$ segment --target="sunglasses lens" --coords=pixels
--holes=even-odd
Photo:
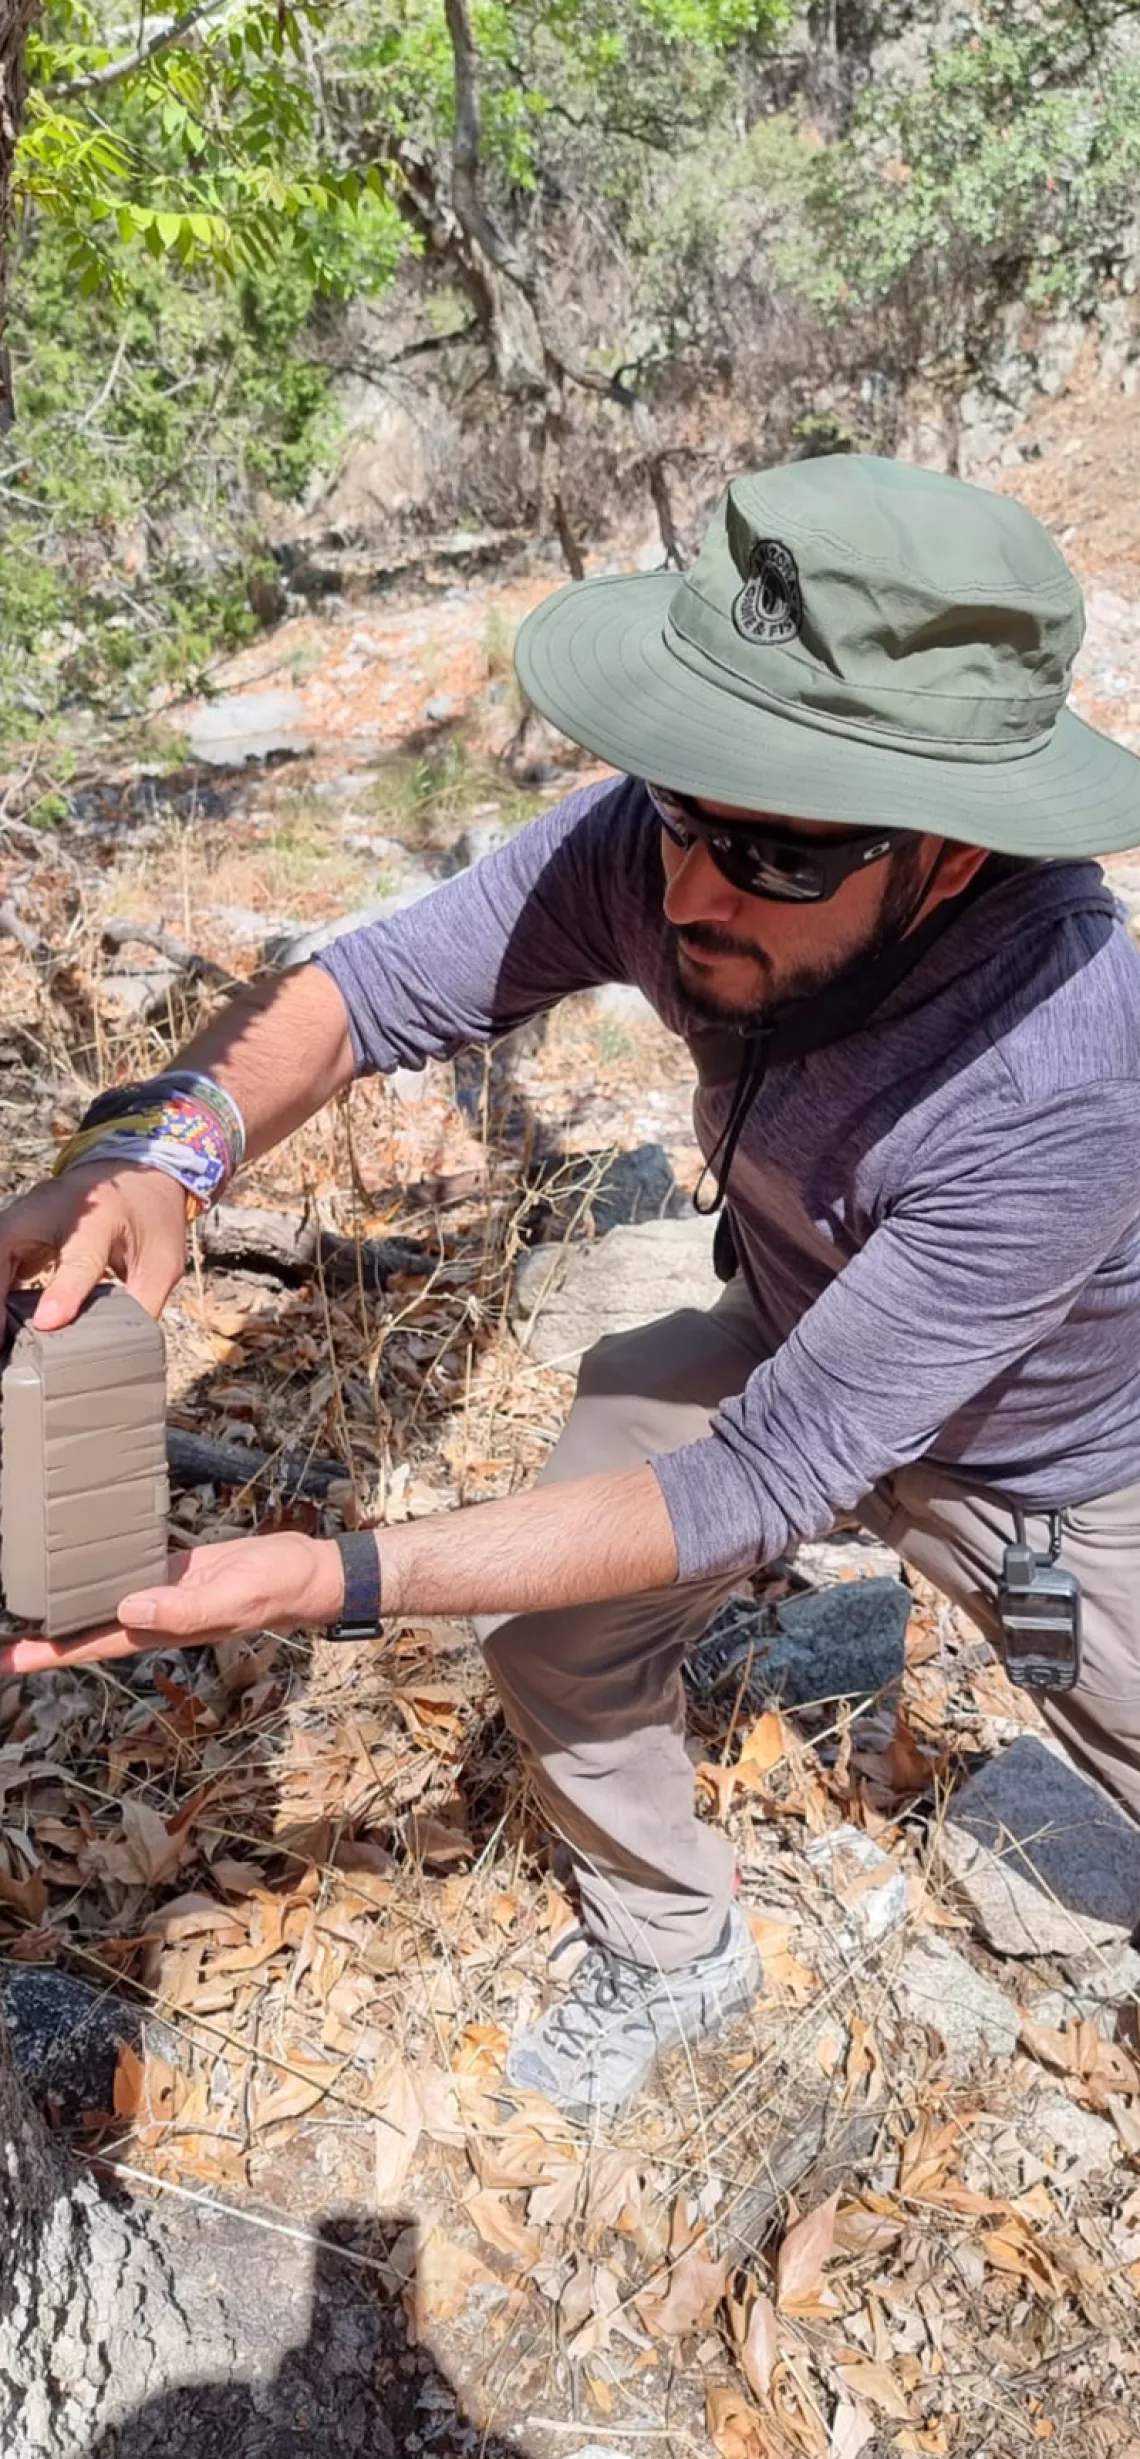
[[[723,876],[745,893],[782,901],[817,901],[826,893],[820,865],[809,852],[781,845],[768,836],[741,831],[706,836],[705,843]]]

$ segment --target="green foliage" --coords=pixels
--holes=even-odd
[[[266,568],[258,511],[259,486],[281,499],[298,496],[334,452],[340,428],[328,374],[307,344],[316,296],[313,281],[291,257],[266,273],[245,271],[228,290],[200,280],[174,280],[145,254],[122,266],[115,289],[76,299],[67,232],[48,224],[16,271],[12,323],[21,416],[0,454],[0,730],[25,733],[31,720],[77,698],[137,709],[164,679],[192,680],[214,650],[257,629],[248,594],[250,580]]]
[[[399,216],[378,168],[338,164],[326,142],[319,82],[309,71],[307,50],[329,14],[328,0],[252,0],[199,23],[185,42],[160,50],[115,85],[82,91],[83,81],[131,52],[107,43],[86,0],[56,0],[29,43],[30,97],[16,160],[15,199],[51,219],[68,243],[70,269],[84,292],[121,282],[123,256],[140,250],[183,271],[206,270],[231,279],[292,260],[317,288],[344,292],[389,275],[403,242]]]
[[[922,80],[879,80],[864,93],[847,139],[817,154],[807,196],[808,221],[784,261],[817,304],[857,312],[878,304],[904,283],[918,281],[926,298],[947,300],[942,280],[948,271],[990,305],[1015,286],[1032,306],[1088,296],[1115,269],[1118,245],[1134,212],[1140,161],[1140,56],[1117,38],[1131,10],[1099,0],[996,0],[968,38],[933,50]]]

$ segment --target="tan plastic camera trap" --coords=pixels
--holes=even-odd
[[[108,1285],[97,1288],[72,1326],[48,1333],[37,1332],[29,1319],[39,1293],[16,1293],[7,1301],[8,1333],[13,1342],[0,1378],[0,1583],[9,1615],[40,1624],[49,1638],[63,1637],[114,1619],[117,1604],[130,1591],[165,1581],[169,1495],[165,1442],[165,1347],[161,1329],[123,1289]]]

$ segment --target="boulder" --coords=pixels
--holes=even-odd
[[[979,1972],[940,1936],[919,1939],[908,1948],[890,1985],[895,2002],[902,2015],[937,2032],[944,2042],[954,2071],[968,2070],[982,2050],[994,2056],[1012,2056],[1018,2042],[1020,2025],[1017,2010],[999,1987]]]
[[[1097,1785],[1080,1774],[1065,1757],[1033,1736],[1023,1735],[969,1780],[952,1802],[938,1840],[942,1869],[988,1944],[999,1953],[1018,1956],[1075,1955],[1128,1940],[1140,1921],[1140,1829]]]
[[[733,1690],[750,1661],[746,1695],[756,1701],[776,1699],[785,1707],[796,1708],[848,1698],[876,1698],[899,1682],[905,1665],[905,1635],[912,1602],[908,1588],[891,1576],[840,1580],[831,1586],[786,1599],[777,1606],[733,1596],[719,1609],[692,1663],[697,1687],[709,1691]]]
[[[284,971],[303,963],[352,931],[389,918],[431,892],[438,884],[431,876],[415,875],[397,891],[356,908],[330,922],[307,929],[288,937],[273,935],[267,939],[264,950],[266,960]]]
[[[708,1308],[721,1292],[712,1264],[712,1225],[690,1210],[687,1217],[619,1227],[592,1243],[537,1247],[522,1256],[516,1269],[510,1312],[521,1344],[537,1362],[573,1358],[605,1334],[627,1331],[684,1307]]]
[[[72,1974],[48,1966],[10,1965],[0,1968],[0,2005],[18,2072],[33,2098],[52,2097],[65,2121],[72,2122],[88,2112],[112,2110],[114,2074],[120,2049],[124,2044],[141,2051],[145,2039],[164,2053],[170,2048],[169,2036],[136,2006],[110,1992],[96,1990]]]
[[[188,731],[191,760],[223,767],[240,767],[249,759],[264,759],[274,755],[298,755],[311,749],[313,734],[298,692],[280,688],[227,695],[205,705],[190,719]]]

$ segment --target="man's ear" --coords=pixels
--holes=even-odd
[[[956,897],[962,893],[988,858],[986,849],[950,840],[943,839],[936,884],[940,899]]]

